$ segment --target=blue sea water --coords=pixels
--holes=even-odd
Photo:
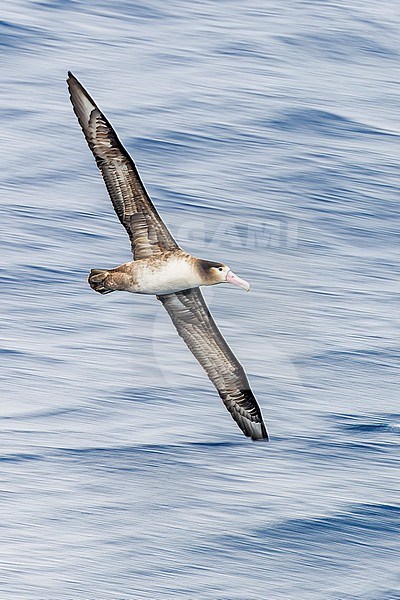
[[[399,8],[397,0],[287,0],[159,1],[17,0],[2,3],[0,125],[3,133],[0,212],[1,333],[0,360],[1,392],[0,464],[1,497],[0,598],[24,600],[393,600],[400,599],[399,212]],[[64,79],[70,68],[104,110],[134,158],[151,195],[174,236],[192,254],[227,263],[253,284],[252,294],[222,287],[205,291],[214,316],[247,371],[271,434],[271,444],[254,444],[244,438],[154,298],[94,294],[85,283],[89,268],[117,265],[130,259],[128,240],[115,215],[70,105]]]

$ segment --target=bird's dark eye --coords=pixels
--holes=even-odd
[[[223,271],[223,268],[221,267],[219,267],[219,271]]]

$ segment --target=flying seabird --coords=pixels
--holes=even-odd
[[[156,295],[167,311],[177,331],[206,372],[229,412],[245,435],[255,440],[268,440],[268,435],[259,406],[254,396],[243,368],[234,355],[219,330],[212,317],[199,287],[229,282],[249,291],[250,284],[234,274],[226,264],[195,258],[180,248],[163,222],[146,191],[133,161],[119,140],[112,126],[77,79],[69,71],[67,82],[74,111],[103,178],[117,216],[129,235],[134,260],[110,269],[92,269],[87,279],[90,287],[103,295],[116,291]]]

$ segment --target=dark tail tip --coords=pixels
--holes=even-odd
[[[88,282],[91,288],[97,292],[103,294],[107,294],[112,292],[115,290],[107,288],[107,277],[109,273],[107,270],[92,269],[88,277]]]

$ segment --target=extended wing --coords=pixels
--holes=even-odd
[[[200,289],[194,288],[168,295],[158,296],[159,300],[163,303],[179,334],[183,338],[189,349],[205,370],[208,376],[216,388],[226,407],[245,435],[255,440],[268,440],[268,434],[257,402],[251,390],[245,372],[226,342],[216,325],[206,304]]]
[[[112,126],[80,83],[70,72],[67,81],[74,111],[77,117],[89,146],[95,158],[97,165],[101,172],[115,210],[121,222],[127,231],[131,242],[132,252],[135,259],[147,257],[169,250],[173,250],[179,247],[163,222],[146,191],[134,163],[118,138]]]

